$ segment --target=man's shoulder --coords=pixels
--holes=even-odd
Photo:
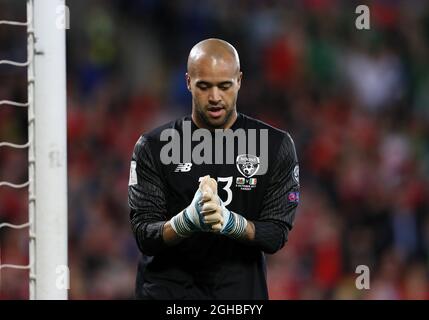
[[[247,115],[241,114],[241,116],[243,119],[243,127],[250,129],[254,128],[258,130],[265,129],[268,131],[268,137],[270,146],[275,146],[274,150],[283,148],[283,146],[288,150],[294,149],[295,145],[294,141],[289,131],[282,129],[278,128],[263,121],[258,119],[253,118]]]
[[[182,125],[183,120],[185,120],[190,116],[184,116],[171,121],[152,129],[143,132],[139,137],[135,145],[134,150],[135,154],[140,154],[143,152],[149,152],[149,150],[155,150],[159,148],[160,142],[160,138],[163,131],[170,129],[174,129],[178,130]]]
[[[190,117],[191,116],[188,115],[181,117],[161,125],[149,131],[145,132],[141,135],[146,141],[155,142],[155,143],[160,141],[161,134],[166,130],[172,129],[180,131],[183,125],[183,121],[188,120],[190,121]]]
[[[264,129],[268,130],[269,134],[276,137],[282,138],[286,136],[290,136],[288,132],[282,129],[278,128],[263,121],[241,113],[241,117],[243,118],[243,127],[247,129]]]

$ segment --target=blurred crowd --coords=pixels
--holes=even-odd
[[[357,30],[355,7],[366,2],[331,0],[280,1],[270,0],[228,1],[78,0],[68,2],[70,9],[70,28],[67,32],[69,265],[71,274],[70,299],[132,299],[138,254],[128,220],[127,188],[130,158],[135,143],[142,132],[191,112],[191,98],[184,81],[187,55],[193,44],[207,37],[218,37],[231,42],[238,50],[244,75],[237,106],[239,111],[288,131],[294,138],[300,163],[301,199],[294,227],[284,248],[274,255],[267,255],[269,291],[271,299],[429,299],[429,59],[429,6],[423,1],[370,1],[370,30]],[[28,230],[0,229],[0,263],[28,264]],[[25,108],[0,106],[0,141],[27,142],[27,116]],[[28,212],[27,191],[0,187],[0,222],[26,222]],[[27,178],[27,151],[0,147],[0,181],[25,182]],[[0,66],[0,99],[27,101],[26,69]],[[0,59],[26,60],[26,34],[23,28],[0,26]],[[28,271],[4,269],[0,274],[0,299],[28,299]],[[25,20],[25,0],[0,1],[0,19]],[[368,266],[370,273],[370,290],[358,290],[355,285],[359,265]]]

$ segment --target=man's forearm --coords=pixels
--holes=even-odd
[[[168,245],[174,245],[180,242],[183,238],[178,235],[174,230],[171,225],[170,221],[168,221],[164,224],[163,229],[163,238],[164,242]]]
[[[253,222],[249,220],[247,220],[247,224],[245,233],[245,237],[242,239],[245,241],[253,241],[255,238],[255,226]]]

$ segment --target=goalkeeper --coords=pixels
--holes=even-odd
[[[195,45],[189,54],[186,78],[188,88],[192,95],[192,113],[142,135],[137,142],[132,156],[128,194],[131,226],[138,246],[142,253],[137,272],[135,297],[142,299],[268,299],[265,253],[273,254],[283,247],[293,226],[296,210],[299,200],[299,173],[297,156],[292,138],[288,133],[238,112],[236,106],[242,76],[238,54],[234,47],[220,39],[207,39]],[[165,162],[163,149],[174,140],[180,146],[174,146],[171,151],[190,149],[197,150],[200,142],[189,137],[198,134],[211,142],[204,152],[211,150],[216,157],[216,161],[200,161],[193,158],[187,159],[185,154],[179,154],[180,161]],[[253,132],[261,139],[251,139],[251,133],[246,136],[244,153],[239,138],[234,149],[224,140],[220,146],[215,144],[217,128],[226,133]],[[235,162],[217,161],[228,154]],[[173,140],[165,141],[165,134],[175,132]]]

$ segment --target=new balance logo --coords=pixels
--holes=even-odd
[[[193,163],[181,163],[183,164],[179,164],[175,170],[175,172],[189,172],[191,170],[192,164]]]

